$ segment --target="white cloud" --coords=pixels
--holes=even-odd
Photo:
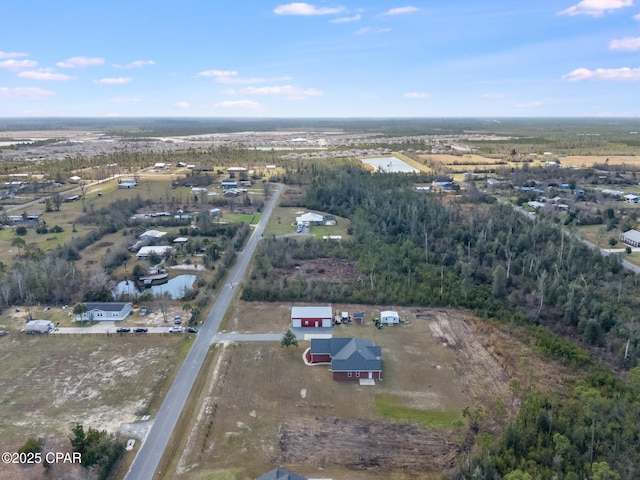
[[[33,68],[38,65],[36,61],[30,60],[22,60],[9,59],[0,61],[0,69],[13,70],[21,70]]]
[[[64,74],[56,73],[51,72],[48,68],[35,71],[23,71],[17,74],[19,77],[33,80],[48,81],[66,81],[75,78]]]
[[[337,14],[342,12],[346,9],[343,7],[317,7],[313,5],[305,3],[300,3],[296,2],[277,6],[274,10],[274,13],[278,15],[299,15],[303,16],[320,15],[328,15]]]
[[[182,109],[188,109],[192,106],[188,103],[186,102],[177,102],[173,105],[177,108]]]
[[[292,86],[293,85],[284,85],[280,86],[249,87],[241,91],[244,93],[252,95],[269,95],[282,96],[290,99],[299,100],[323,95],[323,92],[312,88],[304,89]]]
[[[118,77],[114,78],[105,78],[98,80],[95,81],[95,83],[102,84],[117,85],[122,84],[126,84],[131,82],[131,78],[125,77]]]
[[[634,14],[633,18],[638,21],[640,21],[640,13],[635,15]]]
[[[136,103],[140,102],[141,100],[140,98],[134,97],[115,97],[110,100],[111,103],[121,104]]]
[[[640,37],[627,37],[620,39],[615,39],[611,41],[609,46],[611,50],[632,51],[640,50]]]
[[[424,92],[408,92],[403,94],[404,98],[415,99],[426,99],[432,97],[432,94],[431,94]]]
[[[201,77],[205,77],[224,78],[233,77],[237,76],[237,71],[227,71],[219,70],[211,69],[213,70],[208,70],[198,73],[197,76]]]
[[[633,5],[633,0],[582,0],[577,4],[557,13],[560,15],[568,15],[572,16],[579,15],[588,15],[596,17],[599,17],[613,10],[631,6]]]
[[[525,109],[530,108],[536,108],[541,106],[543,102],[537,101],[531,101],[533,102],[529,102],[514,104],[513,107],[516,108],[521,108]]]
[[[36,99],[38,100],[47,98],[52,96],[56,93],[49,91],[38,88],[28,87],[30,88],[14,88],[0,87],[0,99]]]
[[[257,110],[261,108],[260,104],[256,102],[248,100],[240,100],[236,101],[225,101],[214,104],[214,108],[221,109],[232,109],[253,110]]]
[[[350,17],[341,17],[334,19],[329,22],[333,23],[344,23],[355,22],[361,20],[361,14],[356,14]]]
[[[0,51],[0,59],[15,58],[17,58],[29,56],[29,54],[20,52],[6,52]]]
[[[640,80],[640,68],[634,68],[622,67],[624,68],[612,69],[604,69],[600,68],[595,70],[590,70],[586,68],[579,68],[563,76],[563,79],[571,81],[596,80]]]
[[[61,62],[56,63],[57,66],[63,68],[81,68],[91,66],[97,66],[101,65],[105,62],[103,58],[95,57],[88,57],[81,56],[77,57],[73,57]]]
[[[141,61],[143,60],[139,60],[137,61],[133,61],[129,63],[124,65],[115,64],[111,65],[116,68],[127,69],[140,68],[146,66],[151,66],[156,64],[153,60]]]
[[[420,10],[416,7],[412,6],[406,6],[402,7],[392,8],[385,13],[385,15],[396,15],[412,13],[419,11]]]
[[[209,77],[214,78],[217,83],[226,84],[248,85],[251,84],[272,82],[279,81],[286,81],[291,80],[291,77],[261,78],[263,77],[239,77],[237,71],[212,70],[208,70],[199,73],[197,76],[202,77]]]
[[[363,27],[355,32],[355,35],[377,34],[381,34],[390,32],[392,28],[381,28]]]

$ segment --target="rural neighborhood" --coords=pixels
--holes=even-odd
[[[638,471],[636,407],[640,397],[637,275],[640,270],[639,174],[633,121],[615,130],[596,123],[563,123],[564,133],[532,138],[544,124],[472,127],[461,122],[459,127],[474,133],[441,133],[427,121],[423,133],[367,133],[368,128],[340,125],[341,132],[308,127],[308,131],[196,135],[146,133],[131,151],[123,148],[128,137],[107,133],[122,148],[95,155],[105,137],[87,129],[81,143],[65,143],[45,130],[32,133],[40,142],[3,150],[0,250],[0,355],[3,360],[0,442],[8,452],[83,452],[81,465],[7,465],[0,478],[70,478],[264,480],[310,480],[526,478],[633,478]],[[584,145],[566,146],[581,131],[600,131]],[[30,134],[3,133],[7,141]]]

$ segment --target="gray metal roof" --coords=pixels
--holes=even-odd
[[[88,311],[97,310],[119,312],[123,310],[128,303],[116,302],[88,302],[84,304]]]
[[[381,347],[375,345],[371,340],[355,338],[331,338],[329,339],[312,339],[311,344],[311,354],[330,354],[331,358],[331,367],[332,371],[382,371]]]
[[[640,232],[632,229],[623,233],[623,238],[626,240],[630,240],[634,242],[640,243]]]
[[[332,308],[329,304],[329,306],[296,306],[292,307],[291,312],[291,318],[325,318],[332,319]]]
[[[307,480],[307,478],[297,474],[289,472],[286,470],[281,468],[277,468],[257,478],[256,480]]]

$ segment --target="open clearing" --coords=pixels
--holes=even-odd
[[[167,380],[182,360],[182,348],[186,341],[180,336],[127,337],[119,336],[34,336],[14,334],[0,338],[0,386],[2,393],[0,401],[0,446],[3,451],[16,451],[30,437],[43,437],[49,445],[57,445],[57,450],[69,448],[70,429],[77,423],[108,432],[117,432],[121,424],[135,421],[148,412],[150,404],[161,394]],[[0,468],[0,479],[14,479],[15,472]]]
[[[482,406],[492,413],[494,427],[506,418],[504,412],[493,414],[498,397],[506,411],[514,412],[519,407],[509,388],[509,380],[516,378],[523,386],[535,383],[541,388],[553,388],[560,371],[552,362],[539,361],[529,349],[509,334],[484,323],[466,312],[416,308],[396,308],[409,321],[401,326],[374,329],[370,317],[380,311],[375,306],[334,305],[334,310],[365,311],[367,322],[361,326],[353,324],[336,327],[334,335],[368,338],[383,347],[383,380],[372,387],[333,381],[327,366],[305,366],[301,357],[309,342],[301,342],[299,347],[283,348],[275,343],[246,343],[218,346],[216,360],[209,368],[207,379],[191,417],[191,422],[172,462],[178,469],[168,471],[169,478],[197,479],[204,478],[252,479],[279,465],[307,476],[339,480],[390,479],[434,479],[454,468],[465,441],[466,427],[461,412],[465,406]],[[285,331],[288,325],[290,304],[240,303],[231,321],[239,332]],[[522,357],[528,358],[524,373],[517,369]],[[382,414],[381,403],[392,406]],[[404,417],[421,418],[421,424]]]

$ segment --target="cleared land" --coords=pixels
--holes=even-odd
[[[0,446],[3,451],[17,451],[29,437],[39,437],[45,439],[47,451],[69,451],[70,429],[77,424],[116,433],[122,424],[139,420],[140,416],[149,413],[153,414],[155,402],[162,396],[166,383],[182,360],[186,346],[190,345],[187,337],[177,336],[76,336],[70,337],[53,335],[35,336],[13,334],[0,339],[0,384],[2,392],[0,414]],[[0,472],[0,479],[22,478],[20,473],[6,466]]]
[[[367,322],[336,327],[336,335],[369,338],[382,347],[384,364],[383,381],[372,387],[333,381],[327,366],[305,366],[301,357],[308,343],[303,341],[298,348],[284,348],[272,343],[247,343],[218,346],[216,362],[209,366],[208,379],[191,419],[190,433],[183,440],[172,463],[177,466],[177,478],[192,479],[205,478],[239,480],[252,479],[279,464],[309,477],[361,480],[375,478],[400,480],[437,478],[455,466],[465,439],[465,420],[461,414],[463,407],[481,405],[492,413],[496,426],[519,405],[509,388],[509,381],[517,378],[524,389],[534,383],[540,388],[555,388],[560,370],[551,362],[540,362],[529,349],[511,335],[484,323],[466,312],[429,309],[397,308],[408,321],[400,326],[375,329],[370,318],[386,307],[351,305],[333,305],[334,310],[365,311]],[[283,332],[288,326],[290,304],[240,303],[230,320],[229,329],[245,332]],[[493,410],[498,403],[504,406],[504,411]],[[526,368],[521,367],[521,357],[527,358]],[[175,478],[175,470],[170,470],[167,478]]]

